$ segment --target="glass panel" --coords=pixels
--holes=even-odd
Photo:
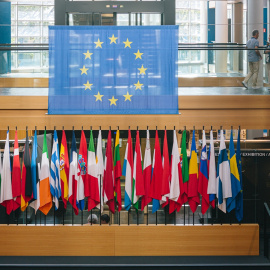
[[[122,14],[118,13],[117,16],[117,25],[120,26],[128,26],[129,24],[129,14]],[[134,21],[135,19],[135,14],[132,14],[131,17],[133,17]],[[135,25],[134,23],[133,25]]]
[[[41,35],[40,30],[40,23],[38,22],[32,21],[22,21],[18,22],[18,36],[27,36],[25,37],[34,36],[39,36]]]
[[[31,36],[29,37],[18,37],[18,43],[22,44],[27,43],[40,43],[41,39],[40,37],[35,37]]]
[[[78,25],[92,25],[92,16],[91,12],[90,14],[74,14],[70,13],[68,17],[69,19],[69,25],[73,26]]]
[[[142,14],[142,25],[161,25],[161,14]]]
[[[112,13],[110,14],[103,14],[101,15],[101,19],[102,25],[114,25],[114,17]]]
[[[40,65],[40,52],[18,52],[18,67],[39,67]]]
[[[54,6],[44,6],[43,8],[42,6],[43,14],[43,20],[54,20]]]
[[[21,20],[39,20],[41,19],[40,6],[18,6],[18,19]]]

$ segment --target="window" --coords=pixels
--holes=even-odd
[[[206,42],[207,33],[206,20],[206,1],[190,1],[176,0],[176,24],[179,25],[179,43],[202,43]],[[204,73],[204,56],[205,52],[200,51],[184,50],[179,50],[179,66],[178,73]]]
[[[12,28],[12,43],[24,44],[43,43],[48,43],[48,25],[54,25],[54,1],[38,1],[34,2],[26,1],[18,1],[16,2],[12,2],[11,10]],[[35,71],[41,72],[43,69],[48,70],[48,52],[44,51],[29,51],[25,52],[21,51],[19,52],[12,52],[12,70],[24,70],[35,69]]]

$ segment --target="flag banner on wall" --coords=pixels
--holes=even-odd
[[[48,113],[53,114],[178,114],[178,83],[177,72],[178,50],[178,26],[49,26],[49,90]]]

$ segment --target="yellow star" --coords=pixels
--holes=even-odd
[[[101,101],[102,101],[102,97],[105,95],[100,95],[99,91],[97,95],[93,95],[96,97],[96,101],[100,100]]]
[[[131,48],[130,44],[134,42],[130,42],[128,39],[128,37],[126,41],[127,42],[123,42],[125,45],[125,49],[127,47]]]
[[[102,46],[101,45],[105,42],[100,42],[99,38],[97,42],[93,42],[97,45],[96,46],[95,48],[99,48],[98,47],[102,48]]]
[[[140,71],[139,75],[142,74],[146,75],[145,74],[145,70],[146,72],[147,68],[144,68],[142,64],[142,67],[137,69]]]
[[[116,41],[118,38],[113,35],[111,36],[113,37],[109,37],[110,41],[111,41],[110,44],[115,43],[116,45]]]
[[[127,94],[122,96],[126,97],[125,98],[125,101],[129,100],[130,101],[131,101],[131,97],[134,95],[130,95],[128,91],[127,90]]]
[[[88,80],[86,84],[84,84],[85,88],[85,90],[90,89],[91,91],[91,86],[94,84],[90,84]]]
[[[81,70],[80,68],[81,72],[81,76],[82,74],[86,74],[87,76],[87,70],[90,68],[85,68],[85,64]]]
[[[91,55],[94,53],[90,53],[88,49],[87,52],[88,53],[82,53],[85,55],[85,59],[89,58],[90,59],[91,59]]]
[[[136,90],[138,89],[143,90],[140,88],[144,85],[142,84],[140,84],[139,79],[137,83],[138,84],[134,84],[136,87],[135,91]]]
[[[139,52],[141,51],[138,50],[137,53],[134,53],[136,57],[135,60],[138,58],[143,59],[140,57],[144,54]]]
[[[113,95],[112,99],[109,99],[111,103],[110,102],[110,106],[114,104],[116,107],[116,101],[119,99],[115,99]]]

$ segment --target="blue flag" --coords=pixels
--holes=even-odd
[[[231,197],[227,199],[227,211],[230,212],[231,212],[231,210],[235,209],[236,205],[236,197],[241,190],[240,181],[240,177],[239,175],[237,161],[235,152],[234,148],[233,135],[233,130],[231,130],[230,142],[229,147],[230,163],[231,181],[232,197]]]
[[[238,171],[239,173],[241,190],[236,197],[236,206],[235,210],[236,214],[236,217],[239,222],[243,219],[243,191],[242,174],[242,164],[241,159],[240,142],[240,130],[239,128],[238,134],[237,147],[236,156]]]
[[[178,26],[49,26],[49,58],[50,64],[49,73],[49,99],[48,110],[49,114],[178,114],[178,83],[177,72],[178,50]]]

